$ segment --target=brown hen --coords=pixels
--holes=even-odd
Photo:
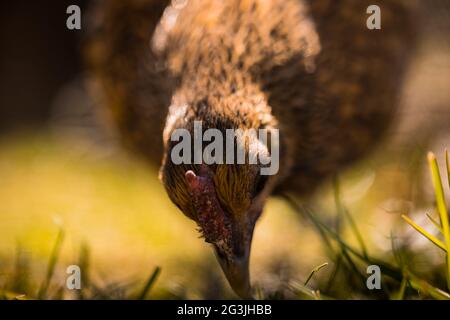
[[[413,1],[392,0],[376,1],[381,9],[382,30],[368,30],[366,8],[375,1],[333,0],[178,0],[168,1],[154,0],[102,1],[93,11],[87,48],[87,60],[104,102],[109,108],[125,143],[161,166],[160,178],[173,202],[187,216],[197,222],[206,241],[212,244],[222,268],[234,291],[243,298],[250,298],[249,256],[254,226],[269,196],[283,191],[307,196],[325,179],[368,152],[382,137],[395,115],[398,93],[413,45]],[[174,164],[170,156],[174,143],[170,138],[175,129],[186,129],[193,133],[194,121],[202,121],[203,129],[215,128],[223,132],[227,129],[279,129],[280,164],[278,174],[267,176],[260,175],[261,164]],[[255,140],[244,145],[246,155],[251,156],[254,151],[250,146]]]

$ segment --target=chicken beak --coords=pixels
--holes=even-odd
[[[253,237],[254,223],[252,223],[250,228],[238,228],[234,229],[234,245],[225,252],[215,245],[214,246],[214,251],[227,280],[234,292],[243,299],[253,299],[251,286],[250,283],[250,251]]]
[[[236,294],[243,299],[253,299],[251,291],[250,279],[249,266],[249,262],[250,250],[245,250],[243,255],[240,256],[232,254],[232,256],[228,256],[223,254],[216,248],[215,249],[216,256],[227,279],[230,285]]]

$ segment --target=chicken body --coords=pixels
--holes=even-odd
[[[180,1],[136,0],[126,1],[104,1],[94,12],[92,30],[87,48],[88,62],[101,92],[126,143],[158,164],[162,161],[160,177],[172,201],[189,217],[197,222],[207,242],[211,243],[233,289],[242,297],[251,297],[248,266],[253,229],[269,195],[285,191],[306,196],[325,179],[364,155],[378,142],[396,113],[398,93],[413,45],[414,2],[400,0],[380,1],[382,30],[369,30],[366,25],[367,9],[374,1],[332,0],[311,1],[303,0],[198,0]],[[175,129],[186,129],[192,133],[194,121],[202,121],[204,129],[215,128],[223,132],[227,129],[278,129],[280,138],[280,171],[274,176],[260,176],[260,165],[208,165],[174,164],[169,155],[174,145],[170,138]]]

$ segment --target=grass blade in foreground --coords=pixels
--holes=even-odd
[[[150,277],[138,298],[138,300],[144,300],[146,297],[148,293],[154,284],[156,280],[160,273],[161,269],[160,267],[156,267]]]
[[[442,235],[443,233],[443,231],[441,226],[431,215],[427,213],[428,214],[426,214],[429,219],[435,226],[439,231]]]
[[[64,236],[64,232],[62,228],[60,228],[55,243],[50,259],[49,264],[47,270],[46,277],[39,291],[38,295],[38,299],[43,299],[46,297],[47,293],[55,268],[59,255],[62,243],[63,243]]]
[[[420,292],[424,293],[433,298],[439,300],[450,300],[450,294],[439,289],[431,285],[427,282],[423,280],[420,279],[412,274],[408,272],[405,272],[405,277],[407,277],[412,288],[416,289]]]
[[[450,164],[448,155],[448,151],[446,149],[446,163],[447,175],[449,187],[450,189]]]
[[[444,243],[434,236],[429,233],[424,229],[418,225],[408,217],[404,215],[402,215],[402,218],[411,226],[421,234],[436,245],[437,246],[444,251],[447,252],[447,248]]]
[[[437,162],[436,158],[434,154],[430,152],[428,155],[428,159],[431,171],[433,184],[435,189],[436,203],[439,214],[446,246],[447,250],[447,256],[446,254],[447,264],[447,285],[450,290],[450,256],[448,253],[448,249],[450,245],[450,228],[447,210],[444,194],[443,187]]]
[[[309,282],[315,273],[317,272],[324,267],[326,267],[328,264],[328,262],[326,262],[314,268],[310,273],[307,279],[304,284],[305,287]]]

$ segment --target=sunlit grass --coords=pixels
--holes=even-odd
[[[416,230],[434,244],[445,252],[447,252],[447,248],[445,244],[437,238],[418,225],[413,221],[411,219],[404,215],[402,215],[402,218]]]
[[[156,170],[115,150],[103,150],[84,141],[63,137],[44,135],[34,136],[27,135],[11,138],[0,142],[0,298],[9,299],[87,299],[234,298],[209,247],[200,239],[193,222],[184,217],[170,202],[156,177]],[[449,299],[448,293],[444,290],[447,272],[447,264],[442,274],[442,262],[430,263],[430,257],[437,260],[447,248],[448,240],[425,230],[417,216],[403,218],[420,234],[432,241],[428,246],[415,247],[402,232],[405,223],[400,214],[380,212],[379,202],[393,193],[394,187],[387,189],[389,179],[398,180],[398,173],[391,170],[386,171],[365,167],[360,170],[364,174],[345,174],[317,194],[314,201],[309,202],[293,197],[271,199],[256,228],[252,250],[252,280],[257,299],[339,299],[343,298],[410,299],[424,298]],[[442,181],[437,180],[435,161],[430,157],[439,221],[428,214],[429,221],[443,236],[448,227],[444,213]],[[72,292],[65,288],[65,268],[71,264],[79,265],[82,270],[83,290]],[[382,290],[368,291],[365,282],[367,278],[366,267],[372,264],[380,265],[383,276]],[[377,235],[385,235],[389,248],[379,243]],[[442,249],[433,251],[429,247]]]
[[[200,239],[194,223],[185,217],[180,212],[169,200],[157,178],[156,168],[152,168],[115,150],[106,152],[86,142],[68,137],[57,138],[47,134],[35,136],[27,135],[6,138],[0,145],[0,292],[3,285],[11,282],[16,269],[14,265],[18,243],[27,258],[32,292],[26,292],[31,297],[54,297],[55,288],[43,282],[49,278],[49,263],[58,233],[61,227],[65,235],[51,278],[53,284],[64,283],[65,266],[76,263],[85,269],[83,283],[95,285],[99,297],[105,294],[99,290],[114,283],[131,283],[130,288],[134,297],[142,297],[149,272],[160,266],[162,270],[147,288],[146,298],[178,295],[188,298],[201,298],[210,285],[210,281],[215,281],[213,285],[222,287],[215,291],[225,297],[234,297],[223,277],[210,247]],[[252,258],[253,280],[259,282],[266,269],[285,254],[287,263],[297,265],[297,260],[314,264],[314,252],[318,245],[314,240],[302,245],[303,237],[315,237],[312,231],[301,232],[301,227],[294,223],[295,213],[279,200],[269,201],[266,213],[258,223],[254,241]],[[300,246],[303,255],[287,255]],[[66,290],[64,294],[72,295]],[[272,245],[273,251],[268,250]]]
[[[433,185],[435,193],[437,210],[439,214],[440,224],[438,229],[444,237],[445,243],[441,241],[419,226],[406,216],[402,216],[407,222],[420,233],[438,247],[446,252],[447,287],[450,289],[450,255],[448,254],[450,246],[450,228],[447,207],[445,200],[443,185],[437,161],[435,155],[431,151],[428,155],[428,160],[432,178]],[[448,154],[446,151],[446,162],[447,172],[449,167],[448,162]],[[448,177],[450,186],[450,174]],[[434,224],[438,223],[432,220]]]

